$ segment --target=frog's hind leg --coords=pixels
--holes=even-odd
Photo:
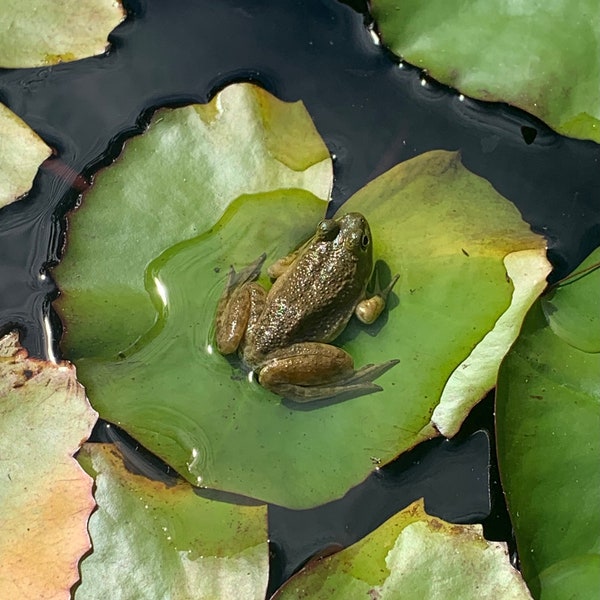
[[[373,381],[397,364],[398,360],[394,359],[377,365],[372,364],[366,365],[346,379],[329,385],[309,386],[280,386],[279,395],[299,403],[306,403],[319,400],[332,399],[341,401],[381,391],[384,389]]]
[[[331,345],[315,342],[306,342],[292,345],[288,348],[273,352],[260,372],[259,381],[264,387],[286,398],[300,403],[333,398],[341,400],[381,391],[382,387],[372,382],[398,362],[394,360],[378,365],[368,365],[355,372],[352,357],[342,349]]]

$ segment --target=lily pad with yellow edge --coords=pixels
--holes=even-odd
[[[518,571],[511,566],[505,544],[484,540],[481,525],[453,525],[426,513],[421,499],[401,511],[360,541],[334,555],[310,562],[302,571],[288,581],[274,596],[272,600],[314,599],[321,598],[338,599],[419,600],[447,600],[453,598],[472,600],[501,598],[505,600],[530,600],[531,596]]]

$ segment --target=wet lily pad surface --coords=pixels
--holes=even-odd
[[[205,234],[176,243],[154,256],[143,275],[131,271],[145,282],[144,301],[155,312],[153,325],[137,298],[113,287],[105,305],[106,291],[90,278],[80,282],[81,264],[94,258],[85,242],[89,236],[104,240],[104,269],[122,281],[131,261],[122,250],[136,240],[132,255],[153,256],[157,241],[138,228],[116,253],[95,214],[95,200],[107,202],[101,183],[84,202],[84,211],[74,217],[78,237],[57,272],[58,284],[67,288],[60,304],[68,331],[77,336],[76,355],[80,376],[102,417],[117,424],[196,485],[234,492],[289,507],[306,508],[337,498],[366,477],[373,468],[372,456],[380,457],[382,464],[437,432],[429,419],[449,376],[490,330],[511,304],[513,286],[507,278],[504,262],[506,255],[531,251],[534,264],[546,265],[544,240],[532,233],[515,208],[483,181],[464,170],[455,154],[440,152],[422,156],[385,174],[349,200],[344,210],[361,210],[371,222],[383,279],[398,272],[402,280],[380,322],[368,328],[352,324],[339,341],[354,356],[357,366],[397,359],[401,362],[378,380],[384,392],[343,401],[326,401],[303,407],[267,392],[234,363],[215,352],[212,321],[230,264],[243,268],[264,251],[272,262],[307,239],[324,213],[324,203],[306,190],[288,189],[242,196],[230,204],[217,224]],[[129,187],[130,203],[162,223],[164,199],[161,193],[143,195]],[[530,301],[537,295],[538,272],[532,269]],[[133,148],[154,148],[154,141],[141,137]],[[181,179],[207,177],[191,169],[180,174]],[[496,365],[509,347],[510,339],[496,356]],[[137,164],[130,148],[125,164]],[[482,395],[476,390],[469,399],[473,405]],[[124,216],[133,228],[141,224]],[[166,227],[175,230],[176,218]],[[88,310],[83,313],[79,297]],[[87,303],[96,294],[95,304]]]

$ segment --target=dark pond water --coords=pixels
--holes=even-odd
[[[516,204],[533,228],[547,236],[556,279],[566,274],[600,242],[600,146],[558,136],[534,118],[504,105],[487,104],[461,98],[456,92],[428,80],[416,69],[400,63],[373,40],[361,0],[346,4],[331,0],[139,0],[126,3],[131,17],[111,35],[112,49],[106,56],[40,69],[0,70],[0,100],[18,114],[55,149],[55,156],[43,165],[27,198],[0,211],[0,331],[18,326],[25,346],[36,356],[60,355],[57,340],[60,328],[49,306],[57,291],[46,268],[58,260],[65,231],[65,215],[93,173],[116,157],[125,138],[139,131],[155,107],[208,101],[219,89],[234,81],[254,81],[284,100],[302,99],[336,161],[332,211],[364,184],[397,163],[433,149],[460,150],[465,167],[490,181],[499,192]],[[506,514],[494,459],[493,400],[491,395],[473,412],[455,441],[431,441],[382,469],[339,501],[311,511],[291,511],[273,506],[269,518],[273,557],[272,589],[310,555],[329,546],[353,542],[413,500],[424,495],[428,511],[455,522],[483,521],[489,538],[511,540],[510,524]]]

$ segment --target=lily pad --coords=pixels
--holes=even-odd
[[[32,0],[2,0],[2,10],[0,14],[0,68],[35,67],[75,60],[104,53],[108,47],[107,36],[126,16],[120,0],[61,0],[60,2]]]
[[[219,220],[227,206],[239,195],[289,188],[302,188],[327,201],[333,179],[330,155],[302,103],[283,103],[258,87],[248,84],[236,84],[223,89],[209,104],[157,111],[145,134],[129,140],[116,163],[98,174],[81,207],[69,217],[69,251],[55,272],[62,293],[56,305],[67,328],[61,344],[66,354],[73,359],[85,356],[111,357],[143,335],[154,324],[156,312],[146,288],[154,289],[154,282],[145,280],[145,268],[164,251],[178,242],[195,237],[209,229]]]
[[[551,293],[541,299],[542,308],[550,326],[553,332],[566,342],[585,352],[595,353],[600,352],[600,313],[598,309],[598,287],[600,283],[600,248],[598,248],[579,266],[574,276],[570,276],[567,281],[554,289]],[[592,270],[598,271],[594,276]]]
[[[87,444],[77,457],[88,473],[95,477],[95,498],[99,506],[90,519],[89,528],[94,550],[81,564],[81,583],[74,597],[87,600],[106,598],[109,589],[111,598],[122,600],[133,598],[177,598],[194,600],[224,598],[264,599],[268,577],[268,552],[266,506],[244,506],[206,499],[197,495],[189,484],[180,481],[171,486],[128,472],[115,445]]]
[[[41,163],[51,154],[51,150],[36,133],[17,116],[0,102],[0,208],[18,199],[30,189],[34,178]]]
[[[582,350],[589,338],[588,333],[579,327],[581,322],[593,323],[600,303],[600,270],[594,270],[575,278],[549,300],[537,302],[526,318],[521,335],[504,362],[499,375],[497,395],[497,418],[499,465],[509,508],[516,535],[523,573],[536,598],[557,598],[556,587],[569,591],[568,598],[591,598],[600,584],[600,380],[600,353]],[[551,301],[552,313],[547,317],[541,307]],[[597,249],[582,266],[599,259]],[[552,323],[567,324],[556,329]],[[578,343],[578,331],[584,344]]]
[[[339,553],[310,563],[279,590],[272,600],[291,600],[296,598],[361,599],[446,600],[452,598],[479,600],[483,599],[524,600],[532,598],[519,573],[510,564],[505,544],[484,540],[481,525],[454,525],[426,514],[421,499],[393,517],[365,538]]]
[[[29,358],[18,342],[17,333],[11,333],[0,340],[0,481],[0,520],[2,527],[0,538],[0,588],[3,598],[70,598],[70,588],[79,578],[77,566],[81,557],[90,547],[87,529],[87,520],[94,506],[91,478],[82,470],[72,456],[90,433],[97,416],[88,403],[83,389],[76,381],[74,367],[66,362],[57,364]]]
[[[570,136],[600,141],[600,4],[595,0],[582,0],[575,5],[569,0],[556,0],[551,3],[528,0],[505,1],[501,0],[431,0],[425,3],[419,0],[372,0],[371,9],[384,43],[396,54],[411,63],[425,69],[437,80],[477,99],[505,102],[526,110],[544,121],[558,132]]]
[[[504,260],[513,253],[533,252],[535,265],[546,263],[544,238],[534,235],[513,206],[496,193],[488,183],[464,170],[456,154],[436,151],[403,164],[378,178],[348,202],[346,209],[361,209],[372,223],[376,255],[402,277],[389,311],[370,329],[353,323],[340,340],[360,366],[398,358],[402,362],[378,380],[384,391],[376,395],[298,406],[269,393],[214,350],[212,323],[229,265],[245,266],[264,251],[272,260],[288,252],[309,236],[323,212],[323,203],[304,190],[283,190],[239,198],[229,207],[217,225],[203,235],[173,245],[149,264],[144,277],[158,315],[155,324],[133,344],[125,343],[109,357],[106,351],[77,359],[80,376],[102,417],[120,425],[194,484],[242,494],[294,508],[308,508],[341,496],[373,471],[372,455],[385,463],[422,440],[437,433],[429,420],[450,375],[493,328],[512,303],[513,285],[507,280]],[[90,212],[89,225],[78,235],[102,235]],[[506,339],[494,357],[496,367],[513,339]],[[530,302],[535,298],[538,280],[531,276]],[[104,321],[92,326],[101,336]],[[127,255],[121,246],[110,255]],[[478,393],[469,397],[471,405],[479,399]],[[116,342],[108,326],[108,342]],[[72,264],[77,264],[77,253],[71,255]],[[518,325],[523,314],[512,316]],[[139,233],[131,244],[146,237]]]

